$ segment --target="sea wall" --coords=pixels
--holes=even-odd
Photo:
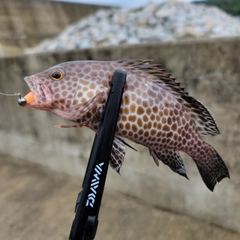
[[[0,44],[8,46],[17,47],[24,49],[35,45],[44,39],[54,37],[64,29],[68,25],[96,12],[99,9],[106,8],[108,7],[101,6],[54,1],[42,0],[41,1],[35,0],[0,0]]]
[[[214,137],[205,137],[206,141],[212,145],[223,158],[230,171],[231,179],[224,179],[215,189],[213,193],[208,190],[202,181],[195,164],[188,156],[183,155],[184,161],[190,181],[172,172],[168,167],[162,164],[158,168],[149,155],[148,150],[138,145],[133,145],[139,152],[128,149],[124,164],[119,175],[110,168],[106,187],[135,197],[155,206],[184,214],[236,231],[240,232],[240,193],[239,189],[240,181],[239,173],[240,169],[240,125],[240,38],[234,39],[221,39],[202,41],[129,46],[62,52],[17,56],[0,59],[0,92],[19,92],[25,95],[29,90],[22,78],[40,71],[60,62],[80,59],[97,60],[125,59],[134,58],[153,59],[155,63],[160,63],[179,80],[190,94],[203,103],[211,111],[222,134]],[[67,122],[49,113],[27,109],[18,106],[16,98],[0,96],[0,153],[8,154],[21,159],[43,165],[55,171],[59,171],[82,178],[85,172],[94,134],[89,129],[60,129],[54,128],[54,124],[63,124]]]

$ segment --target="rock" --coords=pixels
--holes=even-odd
[[[209,7],[204,5],[173,1],[169,1],[161,4],[153,3],[140,8],[130,9],[123,8],[121,9],[99,10],[93,15],[86,18],[68,27],[54,39],[45,41],[33,49],[28,49],[27,52],[35,52],[77,49],[126,44],[134,44],[163,42],[190,39],[225,37],[240,36],[240,24],[239,20],[227,14],[221,10],[215,7]]]

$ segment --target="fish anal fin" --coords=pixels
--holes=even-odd
[[[157,152],[154,150],[150,150],[150,154],[152,155],[155,162],[157,165],[156,161],[159,160],[160,160],[171,169],[171,170],[188,179],[188,178],[184,164],[180,155],[179,152],[172,150],[165,149]]]

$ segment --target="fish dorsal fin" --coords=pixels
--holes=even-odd
[[[151,60],[122,60],[117,62],[119,63],[131,71],[140,73],[144,77],[153,81],[159,86],[172,93],[176,98],[184,107],[190,115],[194,121],[197,127],[198,131],[201,135],[215,135],[219,134],[218,128],[212,116],[205,106],[198,101],[192,97],[185,91],[183,87],[181,87],[179,82],[176,82],[176,79],[170,74],[165,72],[165,71],[160,64],[150,64]]]

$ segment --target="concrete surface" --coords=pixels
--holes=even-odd
[[[130,58],[147,58],[153,59],[155,63],[162,63],[182,84],[190,94],[200,101],[210,110],[217,122],[221,133],[219,136],[206,138],[207,142],[215,148],[226,163],[230,171],[231,179],[225,179],[218,185],[213,193],[208,190],[203,183],[195,165],[191,159],[184,155],[183,158],[190,181],[187,180],[172,172],[169,168],[162,164],[157,168],[150,157],[147,149],[139,146],[134,146],[139,152],[128,150],[120,178],[114,171],[109,170],[109,188],[137,198],[149,204],[183,214],[233,230],[240,232],[240,193],[239,189],[240,179],[239,171],[240,141],[240,130],[239,126],[240,118],[240,40],[236,39],[219,39],[215,40],[169,44],[144,45],[65,52],[48,53],[44,54],[12,57],[0,59],[0,92],[21,92],[24,96],[29,90],[23,80],[24,76],[38,72],[60,62],[79,59],[99,59],[104,60]],[[66,173],[73,176],[83,177],[92,142],[93,135],[89,129],[56,129],[53,125],[68,123],[53,115],[40,111],[25,109],[18,106],[15,98],[0,97],[0,152],[45,166],[55,171]]]
[[[97,11],[98,9],[107,7],[92,5],[63,2],[43,0],[40,1],[36,0],[0,0],[0,55],[9,54],[9,53],[13,54],[16,47],[23,49],[36,45],[40,41],[46,38],[50,38],[55,36],[63,30],[67,26],[72,23]],[[1,46],[3,49],[3,53],[1,53]]]
[[[29,240],[51,239],[60,240],[68,239],[69,233],[74,216],[73,210],[77,194],[80,191],[81,181],[65,174],[60,174],[24,161],[1,155],[0,158],[0,224],[1,228],[0,233],[0,239]],[[110,191],[107,187],[105,192],[100,213],[98,231],[95,239],[113,240],[143,240],[147,239],[172,240],[214,240],[218,239],[225,240],[236,240],[240,239],[240,235],[236,233],[219,228],[188,217],[161,210],[141,202],[134,198]]]

